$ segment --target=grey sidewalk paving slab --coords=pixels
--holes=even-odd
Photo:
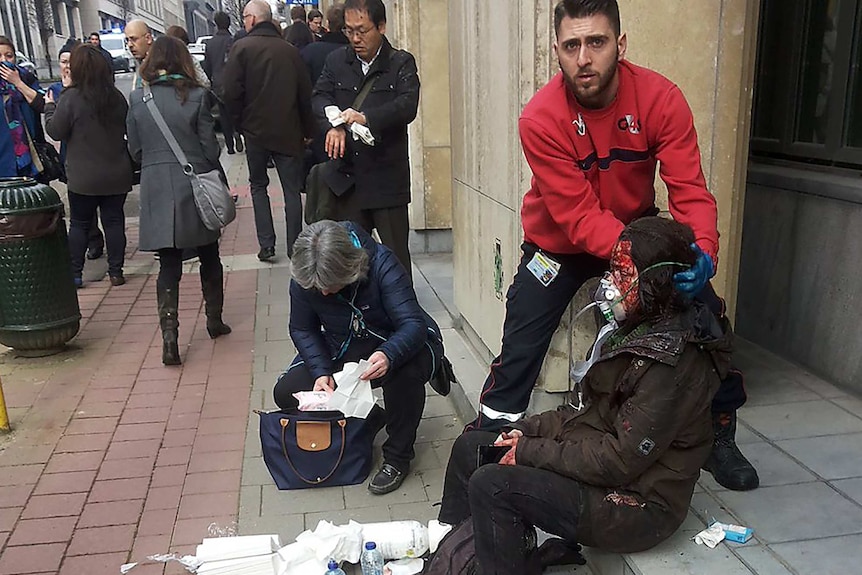
[[[838,436],[816,437],[796,439],[776,442],[778,446],[797,459],[817,474],[826,479],[838,479],[862,477],[862,433]]]
[[[843,575],[862,572],[862,534],[849,536],[774,545],[772,548],[795,568],[800,575],[814,574],[823,575]]]
[[[737,492],[729,491],[718,493],[717,498],[740,519],[741,524],[755,528],[758,538],[767,543],[798,541],[833,536],[862,533],[862,509],[824,483],[818,482],[760,488],[752,492]]]
[[[852,499],[858,504],[862,505],[862,478],[853,478],[855,479],[850,479],[835,481],[831,482],[834,487]]]
[[[817,481],[819,478],[775,446],[767,442],[759,442],[742,445],[741,450],[758,471],[760,479],[760,485],[764,487],[770,486]],[[700,484],[713,491],[726,491],[726,489],[717,483],[709,473],[701,473]]]
[[[758,545],[739,549],[735,552],[749,568],[758,575],[794,575],[782,562],[780,558],[769,548]]]
[[[765,406],[745,407],[739,415],[756,431],[773,441],[777,440],[829,435],[833,435],[862,432],[862,419],[847,412],[827,400],[818,400]]]

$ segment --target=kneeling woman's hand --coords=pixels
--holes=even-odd
[[[313,391],[324,391],[330,394],[334,393],[335,386],[334,379],[330,376],[321,376],[315,380]]]
[[[368,381],[383,377],[387,373],[389,366],[389,361],[387,356],[381,351],[376,351],[369,356],[368,361],[370,365],[360,377],[360,379]]]

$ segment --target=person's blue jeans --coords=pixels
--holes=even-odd
[[[73,276],[77,278],[81,277],[92,224],[98,208],[104,232],[109,275],[113,277],[122,276],[126,243],[124,205],[127,194],[119,194],[98,196],[82,195],[69,190],[68,194],[70,211],[69,245]]]
[[[291,257],[293,245],[302,228],[302,206],[300,194],[303,188],[303,158],[274,153],[263,148],[247,137],[246,142],[246,152],[249,174],[250,190],[252,197],[258,241],[260,248],[270,248],[276,245],[276,237],[267,188],[270,182],[267,172],[267,163],[271,156],[275,164],[283,190],[285,215],[287,230],[287,255]]]

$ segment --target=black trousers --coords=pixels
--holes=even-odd
[[[261,248],[275,247],[276,237],[267,187],[270,182],[267,173],[267,162],[272,158],[279,176],[283,192],[287,234],[287,255],[292,257],[292,247],[302,228],[302,209],[301,194],[303,187],[303,158],[275,153],[265,149],[252,141],[246,139],[246,156],[248,164],[250,189],[252,197],[258,242]]]
[[[508,289],[501,352],[492,363],[480,396],[480,412],[476,420],[468,425],[466,429],[481,429],[495,431],[511,421],[519,419],[527,409],[531,393],[553,336],[568,305],[578,290],[589,278],[602,275],[608,268],[608,262],[587,254],[564,255],[548,254],[560,264],[558,277],[546,287],[542,285],[526,267],[537,250],[535,245],[524,243],[522,247],[522,257],[512,284]],[[734,411],[743,405],[746,398],[740,371],[735,370],[722,382],[713,402],[713,413],[723,413]],[[698,297],[717,314],[723,312],[722,302],[709,284]],[[508,414],[508,420],[498,414]]]
[[[99,226],[98,212],[93,216],[88,237],[88,250],[102,250],[104,247],[104,238]]]
[[[370,209],[360,209],[353,207],[349,201],[344,204],[336,204],[336,219],[354,221],[369,233],[376,229],[382,243],[392,250],[407,272],[407,276],[412,280],[411,260],[409,250],[409,221],[407,205],[386,208]]]
[[[226,148],[231,151],[235,150],[235,145],[233,121],[231,116],[223,101],[219,98],[217,101],[219,112],[219,122],[221,130],[225,140]]]
[[[473,522],[475,547],[478,566],[477,575],[537,575],[542,572],[535,555],[528,555],[525,540],[526,530],[536,527],[572,542],[577,541],[577,523],[585,511],[581,483],[555,473],[530,467],[489,464],[477,469],[477,453],[479,445],[494,443],[497,433],[480,431],[461,435],[454,444],[445,475],[443,497],[438,519],[442,522],[455,525],[471,516]]]
[[[123,274],[124,256],[126,245],[124,206],[126,193],[100,196],[81,195],[69,190],[68,194],[70,211],[69,245],[73,276],[77,278],[81,277],[84,265],[84,260],[95,215],[99,209],[102,223],[105,233],[105,240],[107,251],[108,271],[110,276],[119,276]]]
[[[159,250],[159,271],[157,282],[157,289],[178,289],[182,275],[183,255],[183,249],[175,248],[164,248]],[[209,280],[223,277],[223,269],[220,259],[218,241],[196,248],[200,262],[200,276],[202,284]]]
[[[427,346],[423,345],[422,349],[402,366],[388,372],[384,377],[371,381],[372,387],[382,387],[386,407],[384,419],[388,437],[382,448],[384,462],[388,463],[405,473],[409,471],[410,463],[414,457],[414,445],[425,402],[425,383],[429,380],[432,370],[432,355]],[[298,355],[289,368],[279,377],[273,392],[276,405],[283,409],[296,408],[297,401],[292,394],[299,391],[308,391],[313,388],[314,380]],[[379,341],[373,338],[354,339],[342,357],[334,362],[333,371],[340,371],[345,363],[365,359],[376,350]]]

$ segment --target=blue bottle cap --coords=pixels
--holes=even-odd
[[[333,559],[331,559],[328,564],[328,570],[332,571],[337,569],[338,567],[338,563]]]
[[[366,541],[365,548],[367,550],[372,550],[376,549],[376,545],[375,542],[371,541],[367,542]]]

